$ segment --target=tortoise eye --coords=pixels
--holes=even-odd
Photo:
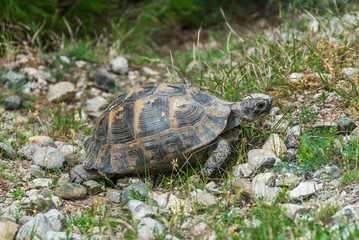
[[[266,105],[262,102],[260,102],[255,105],[259,108],[262,108]]]

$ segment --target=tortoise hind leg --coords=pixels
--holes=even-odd
[[[98,180],[102,178],[104,178],[96,169],[90,170],[86,170],[81,163],[72,168],[70,172],[70,176],[71,182],[83,183],[84,182],[88,180]]]
[[[211,152],[209,157],[205,163],[204,163],[202,171],[202,175],[205,177],[209,177],[215,174],[216,170],[220,169],[223,165],[228,159],[230,155],[231,151],[231,147],[229,142],[227,139],[220,137],[219,139],[218,137],[216,148]]]

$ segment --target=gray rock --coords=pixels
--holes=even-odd
[[[359,74],[359,69],[353,68],[345,68],[343,69],[342,69],[341,73],[345,76],[349,78],[353,78]]]
[[[121,193],[117,191],[111,191],[108,196],[109,196],[109,198],[112,202],[117,203],[119,203],[121,200]]]
[[[47,188],[51,186],[52,184],[52,180],[47,178],[37,178],[31,181],[31,185],[35,188],[45,188],[43,187]]]
[[[103,109],[108,105],[108,101],[104,98],[100,96],[98,96],[87,100],[86,103],[85,110],[88,112],[89,116],[95,117],[99,117],[101,114]]]
[[[251,197],[252,191],[252,185],[250,181],[246,179],[239,178],[232,182],[232,188],[238,196],[238,193],[241,193],[248,197]]]
[[[68,156],[75,154],[79,149],[76,146],[72,145],[64,145],[62,146],[61,146],[59,150],[65,157],[65,159],[67,155]]]
[[[56,208],[56,204],[52,201],[52,198],[49,198],[49,196],[44,197],[44,196],[38,194],[34,194],[26,198],[22,199],[22,204],[21,208],[26,209],[37,210],[35,211],[41,212],[45,211],[47,209],[51,209]]]
[[[3,74],[0,78],[1,79],[4,81],[4,86],[7,88],[11,88],[13,87],[18,88],[24,85],[27,81],[27,77],[23,74],[16,73],[12,71],[8,71],[7,73]]]
[[[88,194],[95,194],[101,191],[101,186],[102,188],[101,184],[96,181],[92,180],[87,180],[89,181],[85,181],[82,185],[87,189]]]
[[[288,203],[289,204],[280,204],[279,207],[283,210],[285,215],[290,219],[293,221],[294,221],[296,214],[300,212],[301,213],[303,213],[308,212],[308,211],[310,208],[300,205]]]
[[[338,224],[340,226],[346,226],[349,222],[358,221],[359,219],[359,203],[355,203],[357,204],[348,205],[338,211],[332,218],[334,224]]]
[[[116,58],[111,60],[110,63],[110,67],[111,71],[112,71],[119,74],[123,74],[123,75],[127,73],[129,68],[127,59],[121,56],[120,56]]]
[[[51,224],[44,214],[40,213],[39,213],[19,229],[21,230],[17,233],[16,240],[39,240],[46,239],[46,233],[49,231],[54,231],[54,230]]]
[[[66,56],[60,56],[59,58],[61,62],[65,63],[66,64],[70,64],[70,59]]]
[[[8,96],[3,103],[5,107],[6,110],[12,110],[19,109],[20,107],[21,101],[21,97],[17,95],[10,95],[12,96]]]
[[[203,234],[203,232],[204,234],[207,228],[207,224],[203,222],[201,222],[199,223],[195,225],[194,225],[193,229],[193,233],[195,236],[199,236]]]
[[[278,187],[290,187],[295,186],[300,182],[300,178],[294,175],[290,176],[285,176],[284,178],[280,178],[276,179],[276,181],[275,185]]]
[[[32,159],[33,163],[38,165],[44,168],[51,169],[58,168],[62,168],[65,162],[65,158],[63,154],[57,149],[52,147],[41,147],[36,150],[33,155]]]
[[[60,231],[62,230],[62,226],[61,221],[65,219],[64,215],[58,210],[56,209],[52,209],[46,213],[45,214],[45,215],[53,227],[55,231]]]
[[[143,204],[145,202],[143,202],[139,200],[132,199],[128,201],[127,206],[131,212],[138,206]]]
[[[61,185],[60,185],[56,188],[55,193],[56,195],[65,199],[73,200],[77,199],[81,199],[85,197],[87,195],[87,191],[85,187],[79,184],[73,183],[65,183]]]
[[[287,148],[298,148],[300,141],[299,142],[299,137],[297,137],[294,135],[291,135],[287,136],[284,142]]]
[[[147,67],[143,67],[142,70],[143,74],[146,75],[154,76],[159,75],[159,72],[156,71],[151,69],[152,68]]]
[[[338,130],[341,132],[348,133],[352,131],[355,127],[355,121],[352,119],[348,117],[343,117],[338,120],[337,127],[338,125]]]
[[[13,149],[10,145],[6,144],[7,143],[0,142],[0,155],[2,155],[4,157],[8,158],[12,160],[15,160],[16,159],[16,155]]]
[[[248,177],[253,174],[254,171],[253,170],[248,163],[243,163],[245,164],[240,164],[235,166],[233,169],[233,176],[238,177],[242,176],[243,177]]]
[[[55,147],[56,146],[54,142],[50,137],[46,136],[32,136],[34,137],[29,137],[27,141],[28,145],[35,145],[44,147],[47,146]]]
[[[273,107],[270,111],[269,115],[270,114],[272,116],[278,115],[280,112],[280,108],[278,107]]]
[[[334,165],[328,168],[325,168],[325,172],[330,175],[331,178],[334,179],[339,178],[341,175],[341,169],[338,167]]]
[[[247,219],[244,219],[244,226],[247,228],[257,228],[261,226],[262,222],[260,220],[256,219],[255,219],[251,221]]]
[[[289,194],[290,199],[295,200],[301,200],[312,195],[323,188],[323,184],[319,184],[315,182],[301,182],[296,188],[292,190]]]
[[[264,183],[262,182],[258,182],[260,183],[254,183],[252,186],[252,197],[258,199],[263,199],[264,202],[270,204],[272,204],[278,195],[281,190],[282,189],[275,187],[276,188],[272,188],[268,186]]]
[[[115,86],[115,81],[111,74],[104,69],[101,69],[96,72],[95,77],[94,77],[96,82],[99,86],[101,88],[108,91],[109,90],[114,89],[116,85]]]
[[[134,199],[140,200],[147,198],[148,194],[148,190],[146,187],[145,183],[139,181],[134,183],[133,183],[127,187],[123,190],[122,199],[122,201],[126,204],[129,200]]]
[[[63,81],[56,84],[51,84],[47,95],[47,99],[50,101],[54,101],[58,102],[60,101],[71,100],[75,94],[75,87],[73,83],[67,81]]]
[[[212,207],[216,205],[217,204],[217,200],[215,199],[213,195],[207,192],[197,189],[197,194],[195,198],[194,196],[194,201],[198,203],[199,204],[205,205],[207,207]]]
[[[161,235],[164,231],[165,230],[163,225],[154,219],[150,218],[142,218],[138,224],[137,226],[138,232],[139,237],[140,237],[144,240],[154,239],[156,236]]]
[[[9,221],[0,221],[0,239],[7,240],[11,240],[15,239],[15,235],[16,235],[18,229],[18,225],[16,223]]]
[[[263,168],[269,168],[273,167],[276,161],[276,155],[271,151],[260,149],[253,149],[248,152],[248,163],[252,170],[256,171]]]
[[[264,173],[261,173],[255,176],[252,181],[253,184],[261,182],[266,184],[268,186],[272,187],[274,184],[276,176],[273,172],[268,172]]]
[[[284,142],[287,148],[298,148],[299,144],[299,138],[301,131],[301,129],[299,125],[297,125],[287,130],[286,135],[285,141]]]
[[[65,240],[63,239],[70,240],[83,240],[87,239],[84,235],[84,237],[78,234],[70,233],[68,236],[66,232],[52,231],[48,231],[46,234],[46,240]]]
[[[89,65],[86,61],[80,60],[76,61],[75,62],[76,67],[81,68],[89,67],[87,66]]]
[[[180,213],[178,212],[184,213],[193,211],[192,210],[192,208],[189,202],[185,200],[177,198],[175,195],[166,193],[160,194],[153,192],[150,196],[151,200],[161,209],[168,209],[174,213]]]
[[[293,148],[289,148],[285,154],[285,158],[289,163],[289,161],[293,161],[297,159],[296,154],[297,156],[298,150],[298,149]],[[295,145],[297,145],[296,143]]]
[[[144,203],[138,205],[134,208],[133,208],[131,212],[133,219],[138,220],[139,220],[145,217],[154,217],[157,210],[157,208],[152,206],[150,206]]]
[[[324,171],[323,169],[319,169],[321,170],[317,170],[316,173],[315,171],[312,177],[312,179],[320,179],[321,175],[325,172]]]
[[[304,78],[304,74],[302,73],[291,73],[290,77],[289,75],[289,80],[292,82],[297,82],[301,79]]]
[[[280,157],[282,155],[286,153],[287,149],[283,141],[278,134],[271,134],[263,145],[262,148],[262,149],[271,151],[276,154],[276,156]]]

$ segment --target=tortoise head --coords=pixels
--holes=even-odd
[[[243,121],[249,121],[262,117],[266,115],[270,112],[272,103],[272,99],[270,98],[252,98],[250,99],[246,99],[240,102],[235,103],[232,107],[233,110],[236,115]]]

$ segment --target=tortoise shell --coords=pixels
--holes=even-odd
[[[192,153],[207,146],[217,138],[226,128],[228,118],[231,112],[230,104],[209,94],[187,85],[172,83],[165,83],[145,86],[130,91],[116,98],[98,119],[92,134],[92,139],[88,146],[86,153],[83,159],[83,165],[85,169],[96,169],[105,174],[122,174],[148,171],[159,171],[172,169],[171,161],[174,159],[183,160]]]

